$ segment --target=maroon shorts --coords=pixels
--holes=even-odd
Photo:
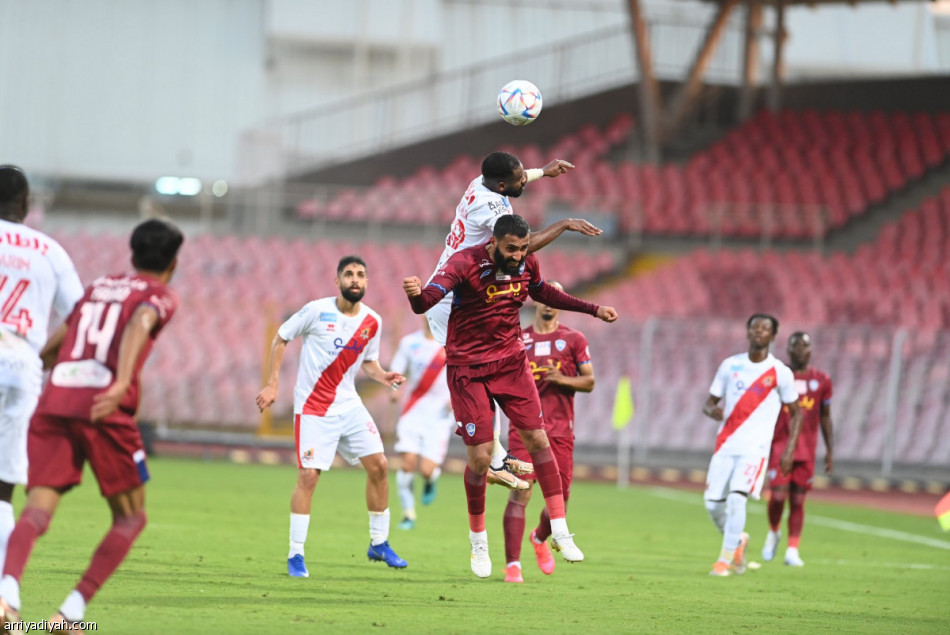
[[[555,436],[548,438],[552,452],[556,460],[562,483],[562,490],[565,494],[569,493],[573,472],[573,462],[574,440],[573,436]],[[518,459],[530,463],[532,459],[525,447],[516,429],[509,429],[508,452]],[[519,477],[525,480],[535,480],[535,472]]]
[[[811,490],[812,486],[815,469],[815,463],[814,459],[807,461],[793,461],[792,471],[787,475],[782,474],[780,466],[781,451],[774,449],[770,456],[768,471],[769,487],[783,487],[792,484],[802,490]]]
[[[145,483],[149,478],[144,447],[138,428],[131,419],[125,423],[111,423],[101,422],[93,425],[87,421],[36,414],[32,419],[28,433],[28,487],[41,486],[67,490],[81,482],[84,462],[88,460],[99,484],[102,495],[108,497],[133,489]]]
[[[460,425],[458,431],[466,445],[478,445],[493,441],[493,400],[497,402],[508,417],[513,427],[520,429],[542,429],[543,425],[540,401],[526,355],[522,353],[495,361],[471,366],[447,366],[447,377],[455,419]]]

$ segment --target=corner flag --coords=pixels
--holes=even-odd
[[[941,528],[945,531],[950,531],[950,493],[948,493],[938,502],[935,508],[935,513]]]
[[[634,405],[631,390],[630,380],[628,376],[621,376],[619,379],[613,408],[612,421],[613,429],[620,430],[626,427],[632,419],[634,414]]]

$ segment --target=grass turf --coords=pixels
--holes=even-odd
[[[310,579],[290,579],[286,573],[289,497],[297,473],[293,467],[230,464],[160,458],[150,461],[153,478],[147,489],[149,524],[125,562],[90,605],[86,618],[108,633],[282,632],[297,628],[330,632],[364,632],[376,628],[393,632],[583,632],[590,633],[716,631],[910,633],[947,632],[946,582],[950,579],[950,540],[940,534],[935,519],[809,501],[801,552],[808,565],[800,570],[781,565],[784,543],[774,561],[741,577],[708,577],[722,540],[707,517],[699,493],[641,486],[621,491],[609,484],[575,483],[568,518],[587,560],[571,566],[559,558],[553,576],[540,574],[529,544],[523,546],[524,585],[505,584],[502,517],[507,491],[489,487],[488,524],[494,572],[489,580],[476,579],[470,570],[466,509],[460,476],[444,475],[434,505],[417,507],[419,519],[413,531],[398,530],[399,508],[391,478],[392,546],[410,565],[403,571],[367,561],[368,529],[361,470],[333,470],[322,475],[315,497],[307,549]],[[39,541],[22,582],[24,619],[40,620],[52,614],[75,583],[108,525],[108,511],[88,473],[85,484],[66,496],[48,534]],[[750,558],[758,561],[766,526],[763,503],[752,503],[749,510]],[[848,531],[832,525],[839,521],[891,531],[891,537]],[[535,525],[541,499],[537,493],[528,510],[528,532]],[[940,542],[948,548],[913,542],[913,535]],[[18,511],[22,506],[22,493],[14,501]]]

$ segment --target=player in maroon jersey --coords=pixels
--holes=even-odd
[[[828,375],[810,366],[812,347],[810,334],[796,331],[789,338],[788,345],[789,365],[794,374],[802,416],[801,431],[794,453],[792,471],[785,475],[778,467],[778,459],[789,443],[789,415],[786,407],[780,412],[773,437],[768,475],[771,495],[767,510],[770,528],[762,554],[765,561],[773,560],[781,536],[780,525],[786,499],[789,503],[788,529],[790,534],[784,561],[787,566],[804,566],[798,550],[804,519],[804,503],[807,492],[811,489],[815,468],[819,427],[824,439],[826,449],[825,472],[830,476],[833,471],[833,425],[831,413],[832,381]]]
[[[574,429],[574,392],[592,392],[595,382],[593,366],[584,334],[559,324],[557,309],[537,302],[533,325],[523,331],[523,340],[540,399],[548,438],[559,469],[565,507],[568,502],[573,471]],[[525,509],[531,497],[531,489],[525,490],[513,490],[510,494],[503,521],[506,557],[506,582],[523,583],[520,557],[525,528]],[[555,561],[546,541],[551,534],[550,518],[546,508],[542,508],[538,527],[531,532],[530,537],[539,567],[546,575],[554,572]],[[518,460],[527,460],[529,455],[516,430],[512,427],[509,431],[509,450]],[[550,285],[562,290],[560,283],[549,281]]]
[[[491,570],[484,516],[486,483],[493,442],[493,400],[499,404],[519,433],[529,454],[551,518],[553,546],[570,562],[583,561],[583,554],[575,544],[567,526],[561,483],[556,460],[544,429],[541,406],[521,336],[519,310],[528,296],[550,307],[587,313],[607,322],[615,322],[618,313],[611,307],[597,306],[570,296],[543,281],[537,257],[528,253],[531,229],[523,218],[514,214],[501,216],[496,222],[490,242],[464,249],[451,256],[424,287],[417,276],[404,278],[403,286],[414,312],[421,314],[434,305],[450,291],[454,292],[453,307],[448,323],[446,366],[452,404],[461,435],[468,449],[468,463],[465,473],[465,487],[468,504],[473,573],[480,577],[489,577]]]
[[[153,218],[135,227],[130,238],[134,273],[99,277],[91,284],[62,327],[51,336],[41,354],[47,367],[52,367],[49,383],[43,392],[30,425],[28,441],[29,465],[27,503],[12,533],[0,586],[0,623],[16,621],[20,603],[19,582],[36,541],[46,531],[62,495],[81,481],[83,465],[88,460],[113,515],[112,525],[92,557],[87,571],[51,620],[62,631],[69,630],[69,624],[83,620],[87,603],[127,556],[132,544],[145,526],[144,483],[149,479],[143,443],[134,418],[139,402],[139,373],[158,334],[173,316],[178,300],[167,285],[174,272],[183,235],[175,226]]]

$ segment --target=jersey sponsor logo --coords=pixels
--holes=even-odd
[[[54,367],[50,379],[51,383],[57,386],[67,388],[104,388],[109,386],[112,382],[113,375],[109,368],[94,359],[61,362]]]
[[[510,295],[517,297],[522,288],[521,283],[510,283],[507,287],[503,288],[493,284],[488,286],[485,291],[487,296],[486,303],[490,304],[496,302],[499,296]]]
[[[556,362],[549,358],[548,361],[550,365],[546,366],[538,366],[536,362],[530,361],[529,363],[533,377],[536,382],[540,381],[542,374],[552,370],[556,370],[560,371],[561,367],[561,361]]]
[[[332,312],[321,312],[319,315],[319,321],[324,322],[336,322],[337,318],[336,314]]]
[[[465,430],[469,437],[473,437],[475,433],[476,429],[476,427],[474,423],[468,423],[464,425],[465,429]]]
[[[555,346],[558,351],[562,351],[565,349],[566,345],[566,341],[562,339],[557,339],[555,342]]]
[[[551,355],[551,341],[538,341],[535,346],[535,355],[538,356]]]
[[[814,398],[806,395],[800,396],[799,402],[802,408],[806,410],[810,410],[814,409],[816,403]]]
[[[341,350],[346,350],[355,352],[358,356],[364,349],[367,343],[356,341],[352,339],[347,344],[340,338],[336,338],[333,343],[336,349]]]
[[[807,393],[808,389],[807,388],[807,382],[802,379],[796,379],[795,382],[796,391],[799,395],[803,395]]]

